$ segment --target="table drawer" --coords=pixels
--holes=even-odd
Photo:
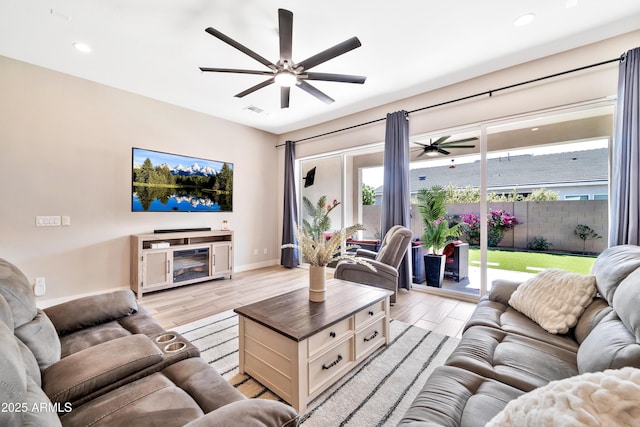
[[[385,325],[387,319],[383,317],[356,334],[356,360],[360,360],[363,355],[369,352],[373,349],[379,347],[382,343],[386,342],[386,335],[387,333]]]
[[[356,330],[362,325],[368,322],[372,319],[385,313],[385,299],[356,313],[355,318],[355,324]]]
[[[309,394],[311,395],[316,391],[339,377],[350,368],[354,360],[353,349],[354,347],[353,342],[354,336],[335,347],[320,355],[316,359],[309,361]]]
[[[322,351],[327,347],[334,344],[352,332],[351,322],[351,318],[347,318],[315,334],[308,339],[308,352],[310,358]]]

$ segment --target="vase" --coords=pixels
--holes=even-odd
[[[426,281],[428,286],[437,287],[442,287],[444,276],[446,257],[445,255],[426,254],[424,257],[425,269],[425,273]]]
[[[326,266],[309,266],[309,300],[313,302],[321,302],[325,301],[326,297]]]

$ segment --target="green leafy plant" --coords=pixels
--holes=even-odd
[[[532,241],[528,244],[529,249],[539,251],[544,251],[548,250],[551,245],[552,247],[551,243],[547,241],[547,239],[542,236],[535,236]]]
[[[603,238],[587,225],[580,224],[575,227],[574,232],[579,238],[583,240],[583,254],[587,253],[586,252],[586,240],[593,240]]]
[[[303,219],[303,226],[307,233],[315,239],[320,240],[325,232],[329,230],[331,226],[331,220],[329,215],[331,211],[341,204],[341,203],[334,199],[331,205],[326,203],[327,195],[322,195],[315,205],[306,197],[303,197],[303,206],[308,215],[310,216],[311,220]]]
[[[362,205],[374,205],[375,203],[375,190],[373,187],[363,183],[362,188]]]
[[[440,186],[434,186],[429,189],[419,189],[416,199],[418,203],[418,208],[422,218],[424,229],[422,237],[422,246],[430,250],[435,254],[441,254],[444,247],[455,240],[463,232],[462,223],[450,224],[447,217],[446,192],[444,188]]]
[[[306,262],[313,266],[326,266],[331,262],[346,259],[366,266],[376,272],[375,266],[365,260],[345,251],[361,248],[357,245],[348,245],[341,247],[347,238],[356,232],[365,229],[363,225],[357,224],[334,232],[331,237],[327,239],[324,234],[330,227],[329,213],[340,204],[336,199],[331,205],[326,205],[326,196],[321,196],[315,205],[304,196],[303,203],[305,208],[312,218],[311,222],[303,219],[303,226],[295,228],[295,232],[297,243],[284,244],[281,248],[296,248],[301,251]]]

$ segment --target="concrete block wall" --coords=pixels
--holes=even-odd
[[[608,218],[608,202],[604,200],[577,200],[575,201],[512,202],[489,203],[489,209],[504,210],[515,215],[520,223],[513,230],[506,232],[499,247],[526,249],[531,241],[536,237],[544,237],[551,245],[549,250],[579,253],[583,251],[583,241],[574,233],[575,227],[579,224],[587,225],[603,238],[586,241],[585,252],[598,253],[607,248]],[[363,224],[367,227],[363,237],[373,238],[375,230],[380,228],[380,206],[363,206]],[[448,206],[448,215],[479,214],[480,208],[479,204],[452,204]],[[422,221],[417,206],[411,205],[411,228],[416,238],[422,234]]]

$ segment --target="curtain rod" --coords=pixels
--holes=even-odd
[[[426,110],[462,101],[486,95],[490,97],[495,93],[521,86],[580,71],[624,60],[625,54],[623,53],[620,57],[564,71],[533,79],[481,92],[455,99],[438,103],[412,110],[406,113],[409,114]],[[362,123],[339,129],[316,135],[292,141],[294,144],[300,142],[322,137],[375,123],[386,120],[386,117],[381,118]],[[286,145],[284,144],[278,144],[276,148]]]

